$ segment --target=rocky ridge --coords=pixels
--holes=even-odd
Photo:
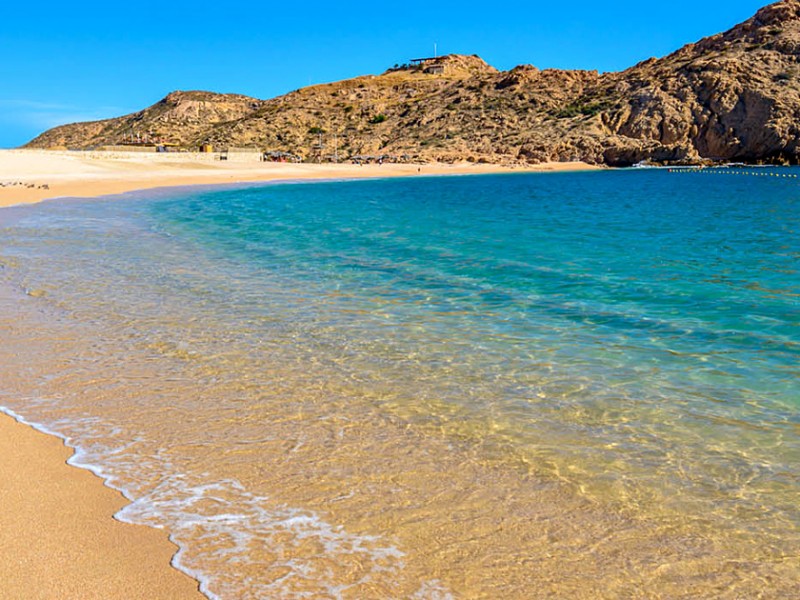
[[[314,160],[370,155],[389,155],[417,161],[473,161],[519,163],[574,160],[618,166],[647,161],[657,163],[692,163],[709,161],[800,163],[800,0],[784,0],[761,9],[754,17],[730,30],[688,45],[662,59],[650,59],[622,72],[601,74],[591,71],[540,70],[527,64],[501,73],[476,56],[447,55],[418,66],[400,66],[381,74],[304,88],[270,100],[206,92],[174,92],[144,111],[104,121],[66,125],[48,130],[26,146],[88,148],[131,141],[131,133],[188,148],[207,142],[218,148],[233,146],[294,153]]]

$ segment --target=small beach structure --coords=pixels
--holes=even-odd
[[[296,163],[302,162],[302,158],[298,155],[287,152],[277,151],[268,151],[263,153],[263,161],[285,163],[287,162]]]
[[[383,154],[381,155],[357,155],[351,156],[348,160],[354,164],[372,164],[395,163],[399,162],[398,157],[394,155]]]

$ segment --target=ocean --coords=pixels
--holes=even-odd
[[[156,190],[97,200],[67,199],[0,211],[0,405],[17,416],[65,438],[77,451],[74,462],[92,469],[132,501],[117,518],[165,529],[180,548],[175,565],[198,578],[210,598],[784,598],[800,596],[800,189],[793,169],[675,173],[657,168],[622,171],[435,177]]]

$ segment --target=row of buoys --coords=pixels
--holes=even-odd
[[[694,168],[672,168],[667,170],[670,173],[694,173],[713,174],[736,175],[748,176],[765,177],[790,178],[798,178],[798,174],[786,174],[770,172],[754,172],[735,169],[716,169]]]

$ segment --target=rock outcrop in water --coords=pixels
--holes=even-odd
[[[304,88],[270,100],[206,92],[173,92],[158,103],[138,113],[96,122],[67,125],[48,130],[26,146],[84,148],[123,143],[132,133],[190,148],[206,142],[218,147],[236,146],[294,153],[309,158],[391,155],[414,160],[508,162],[530,163],[573,160],[618,166],[648,161],[660,163],[726,161],[799,163],[800,159],[800,0],[784,0],[761,9],[754,17],[728,31],[691,44],[666,57],[647,60],[623,72],[602,74],[592,71],[540,70],[527,64],[501,73],[476,56],[449,55],[419,65],[394,68],[383,74]]]

